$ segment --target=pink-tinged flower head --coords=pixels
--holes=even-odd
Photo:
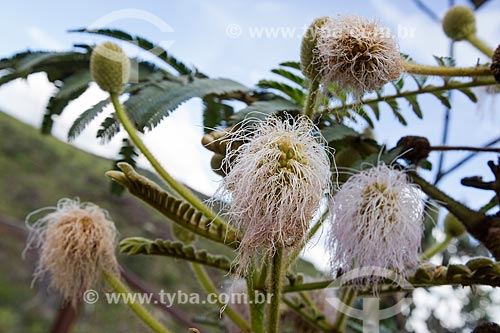
[[[384,164],[360,172],[350,177],[335,196],[332,207],[333,221],[330,233],[333,270],[340,268],[344,271],[349,271],[354,269],[372,267],[375,274],[377,268],[392,270],[404,277],[418,265],[418,255],[423,229],[423,216],[424,206],[418,187],[410,183],[405,173]],[[375,290],[381,277],[374,275],[362,279],[363,283],[371,284]]]
[[[322,68],[319,75],[321,80],[324,84],[335,83],[342,89],[352,90],[357,93],[380,89],[384,84],[398,79],[403,69],[403,63],[400,53],[393,37],[386,28],[382,28],[375,22],[371,22],[361,16],[346,16],[335,18],[329,18],[319,29],[317,38],[316,57],[317,61]]]
[[[105,211],[91,203],[81,203],[77,200],[61,199],[54,211],[41,218],[34,223],[29,225],[30,231],[27,248],[39,248],[39,261],[34,276],[35,280],[48,273],[51,279],[51,287],[61,292],[65,300],[75,305],[81,300],[82,294],[87,290],[95,287],[102,278],[103,271],[114,274],[118,273],[118,264],[114,253],[117,237],[117,232],[113,223]]]
[[[273,117],[255,124],[250,138],[243,130],[232,134],[231,140],[236,142],[244,139],[248,141],[233,151],[229,143],[226,161],[231,167],[221,184],[218,193],[227,203],[226,209],[229,222],[243,234],[239,249],[239,261],[240,273],[244,273],[252,258],[259,254],[270,254],[278,247],[292,250],[301,246],[310,222],[329,189],[330,169],[329,158],[324,146],[313,134],[317,130],[307,117],[295,119],[289,116],[283,120]]]

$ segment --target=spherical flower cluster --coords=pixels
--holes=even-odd
[[[474,11],[470,7],[464,6],[454,6],[446,13],[443,19],[442,24],[443,29],[446,35],[453,40],[458,41],[463,40],[470,36],[476,34],[476,23]]]
[[[331,258],[333,269],[341,268],[344,272],[359,268],[367,269],[375,274],[380,268],[392,270],[404,277],[418,265],[418,255],[423,229],[423,217],[424,205],[418,188],[409,182],[407,176],[404,172],[383,164],[379,165],[351,176],[335,196],[332,207],[333,219],[330,234],[330,245],[333,254]],[[375,290],[381,277],[374,274],[363,279],[358,283],[372,285]]]
[[[27,248],[39,248],[39,262],[34,274],[34,281],[49,272],[52,287],[61,292],[65,300],[75,305],[81,300],[82,295],[85,291],[94,287],[101,280],[103,271],[114,274],[118,274],[118,265],[114,252],[117,239],[117,232],[113,223],[105,211],[91,203],[81,203],[77,200],[61,199],[54,211],[41,218],[32,224],[28,224],[30,231]]]
[[[129,80],[130,74],[130,60],[119,46],[111,42],[105,42],[94,49],[91,56],[90,63],[90,67],[93,80],[97,83],[102,90],[112,93],[122,93],[124,86]]]
[[[295,249],[301,246],[310,222],[329,189],[330,171],[329,156],[323,145],[312,134],[317,130],[309,119],[302,117],[295,119],[289,116],[282,120],[275,117],[255,123],[249,138],[248,131],[242,130],[232,133],[230,140],[236,142],[243,140],[248,141],[236,149],[232,149],[229,143],[225,159],[231,167],[221,184],[217,195],[226,200],[228,221],[243,234],[239,248],[239,273],[243,274],[251,261],[257,254],[273,254],[276,248]]]
[[[369,22],[365,18],[357,16],[345,16],[334,19],[330,18],[324,22],[318,30],[316,49],[312,51],[317,53],[316,60],[321,68],[320,75],[320,81],[325,84],[333,83],[337,84],[339,88],[352,90],[357,93],[380,89],[384,84],[398,79],[403,69],[403,61],[394,39],[387,29],[382,28],[375,22]]]

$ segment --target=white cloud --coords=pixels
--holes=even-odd
[[[32,39],[34,47],[39,48],[56,51],[64,49],[65,45],[53,37],[48,33],[42,29],[38,27],[34,26],[26,27],[29,37]]]

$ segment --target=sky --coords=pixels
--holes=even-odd
[[[89,0],[82,2],[58,1],[10,1],[2,4],[2,32],[0,36],[0,57],[6,57],[23,50],[64,50],[79,42],[96,43],[105,40],[100,37],[66,32],[70,29],[90,26],[122,29],[159,43],[175,56],[212,77],[227,77],[252,87],[262,78],[277,78],[269,71],[281,62],[299,59],[300,41],[305,28],[317,17],[356,14],[379,20],[395,34],[402,52],[411,55],[413,59],[425,64],[435,64],[432,55],[448,55],[448,41],[439,25],[423,14],[411,0],[307,1],[270,0],[266,1],[195,0],[177,1],[103,1]],[[208,195],[217,188],[219,178],[209,168],[210,153],[201,146],[202,127],[200,101],[195,99],[184,104],[154,130],[144,137],[145,142],[173,176]],[[500,115],[494,111],[499,101],[478,90],[478,95],[485,98],[480,105],[475,105],[456,93],[451,118],[450,145],[479,145],[500,135]],[[46,102],[55,90],[41,73],[23,81],[17,81],[0,88],[0,109],[34,126],[40,125]],[[412,134],[427,137],[433,145],[439,145],[442,132],[443,106],[431,97],[421,97],[425,120],[418,120],[405,104],[403,112],[411,124],[407,127],[398,124],[393,115],[386,109],[373,131],[378,141],[393,146],[401,136]],[[442,182],[442,188],[457,198],[477,208],[490,199],[491,195],[482,191],[459,186],[460,177],[478,175],[491,178],[485,162],[495,156],[491,154],[480,154],[474,161]],[[65,140],[70,125],[79,114],[107,95],[94,86],[70,105],[56,121],[54,135]],[[500,43],[500,2],[491,0],[477,14],[478,34],[493,47]],[[73,143],[77,146],[107,158],[115,156],[119,148],[121,136],[104,146],[97,144],[95,133],[104,114]],[[457,43],[455,53],[458,65],[470,66],[487,59],[466,43]],[[440,18],[444,15],[449,1],[424,1]],[[446,165],[451,165],[465,154],[453,152],[446,155]],[[130,57],[146,57],[145,53],[122,44]],[[309,249],[308,258],[323,258],[323,252],[321,247]],[[278,31],[278,35],[265,35],[265,29]],[[436,165],[437,155],[433,154],[430,160]],[[140,165],[148,168],[147,162],[142,158]],[[456,0],[457,5],[469,2]],[[424,173],[425,177],[432,177],[431,173]]]

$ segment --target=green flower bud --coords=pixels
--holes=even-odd
[[[464,277],[468,278],[472,276],[472,271],[466,265],[458,264],[450,264],[448,267],[446,277],[447,279],[451,279],[455,277],[456,276]]]
[[[320,29],[325,22],[330,18],[327,17],[323,17],[315,20],[310,26],[307,30],[303,38],[301,46],[301,68],[303,73],[307,78],[311,80],[317,77],[322,69],[322,67],[317,58],[317,50],[316,52],[318,34]]]
[[[212,170],[217,174],[221,176],[225,176],[224,168],[223,167],[225,155],[217,154],[217,153],[212,156],[210,163]]]
[[[484,268],[489,268],[494,266],[494,262],[491,259],[483,257],[479,257],[477,258],[473,258],[469,260],[466,264],[467,267],[473,271]]]
[[[466,229],[462,222],[457,219],[453,214],[449,213],[448,213],[444,220],[444,230],[446,234],[446,235],[457,238],[459,237],[466,232]]]
[[[500,44],[495,51],[492,60],[491,67],[490,67],[496,81],[500,83]]]
[[[453,40],[458,41],[466,39],[467,37],[476,33],[476,25],[474,11],[470,8],[466,6],[455,6],[448,11],[443,19],[442,24],[443,29],[446,35]]]
[[[415,280],[415,281],[420,282],[425,281],[429,281],[433,280],[434,276],[435,275],[437,270],[436,266],[430,263],[422,263],[417,269],[414,276]]]
[[[99,86],[103,90],[108,92],[117,94],[122,92],[124,88],[124,84],[128,82],[130,74],[130,60],[119,46],[110,42],[106,42],[96,47],[92,53],[90,63],[91,73],[94,80]]]

